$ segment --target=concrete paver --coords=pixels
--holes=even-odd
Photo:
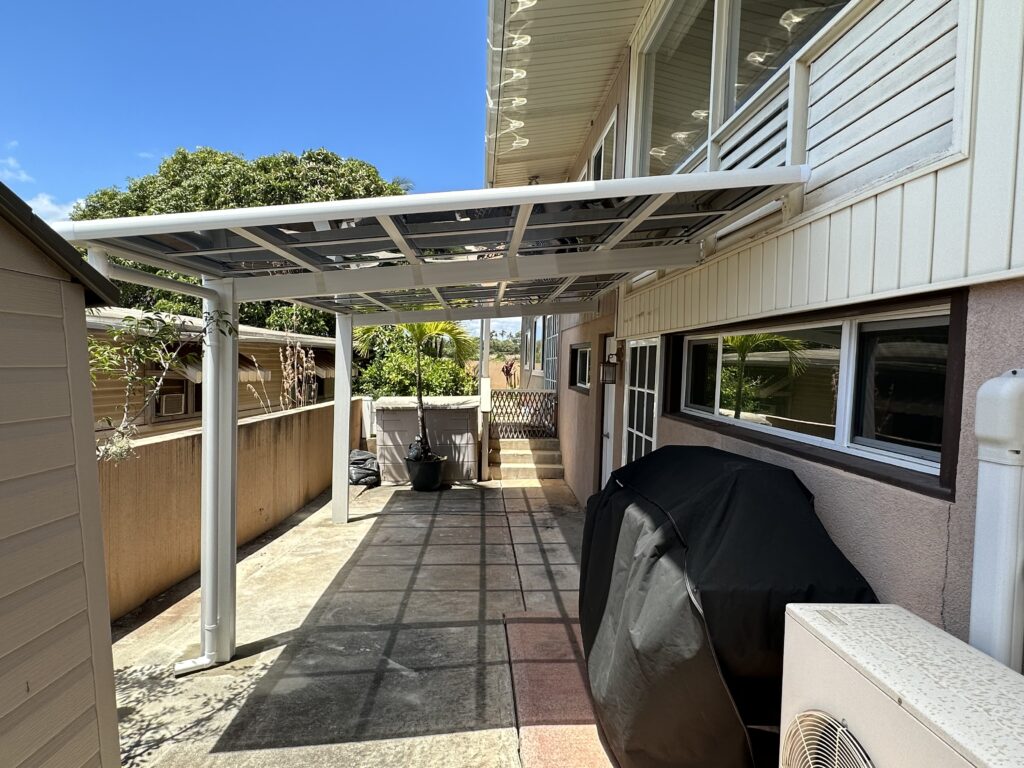
[[[238,657],[229,664],[184,678],[171,676],[172,662],[197,653],[199,591],[166,600],[165,610],[122,636],[114,645],[124,765],[164,768],[214,766],[422,766],[519,768],[520,748],[503,616],[536,608],[574,617],[583,516],[562,481],[525,480],[460,487],[436,494],[419,494],[403,487],[352,490],[350,524],[333,525],[326,495],[287,521],[287,530],[239,562],[238,571]]]

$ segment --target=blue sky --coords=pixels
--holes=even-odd
[[[55,2],[8,2],[2,14],[6,31],[0,53],[6,99],[0,113],[0,178],[47,220],[63,219],[73,202],[91,192],[155,170],[160,159],[178,147],[208,146],[252,156],[321,147],[375,164],[386,178],[401,176],[412,180],[416,193],[482,187],[485,122],[486,6],[484,0],[271,1],[267,0],[181,0],[157,2],[59,0]],[[518,321],[495,321],[495,328],[518,329]]]
[[[0,71],[6,73],[4,106],[0,111],[0,179],[49,219],[59,218],[66,206],[94,190],[154,171],[160,158],[178,147],[208,146],[252,156],[321,146],[376,164],[385,177],[404,176],[421,192],[482,186],[485,106],[486,3],[481,0],[338,2],[230,0],[147,2],[58,0],[58,2],[5,2]]]

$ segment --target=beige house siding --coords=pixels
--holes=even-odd
[[[111,618],[117,618],[198,571],[200,560],[200,516],[201,430],[193,429],[184,432],[143,438],[136,442],[137,455],[119,463],[101,462],[99,473]],[[240,421],[238,430],[237,543],[245,543],[268,531],[327,489],[332,483],[333,404],[322,404],[292,411],[252,417]],[[356,398],[351,404],[350,445],[358,448],[361,432],[362,401]]]
[[[260,343],[247,341],[239,343],[239,354],[253,360],[270,377],[262,382],[252,382],[238,381],[238,412],[242,417],[266,412],[260,401],[269,402],[274,410],[280,407],[281,384],[282,380],[280,353],[281,345],[271,342]],[[92,399],[97,428],[105,427],[104,419],[109,418],[116,424],[120,421],[124,395],[123,382],[119,379],[100,375],[92,383]],[[139,430],[144,434],[157,434],[189,428],[199,422],[199,416],[192,418],[162,420],[151,424],[145,424]],[[317,402],[327,402],[333,398],[333,379],[327,379],[324,390],[317,393]],[[134,395],[131,401],[132,413],[137,413],[144,403],[142,395]],[[249,386],[256,390],[255,395]]]
[[[598,365],[604,356],[604,338],[614,333],[614,304],[610,311],[593,319],[560,330],[560,354],[558,420],[558,433],[561,445],[565,480],[581,503],[585,503],[588,497],[599,490],[601,449],[600,437],[603,413],[603,387],[599,380]],[[589,394],[569,388],[570,352],[573,345],[591,343],[591,386]],[[613,465],[617,466],[620,460],[621,441],[613,441]],[[621,402],[617,401],[612,407],[617,407],[621,414]]]
[[[18,765],[25,761],[72,766],[119,764],[107,603],[103,582],[104,568],[89,389],[83,290],[6,223],[0,222],[0,387],[5,395],[0,405],[0,753],[5,764]]]

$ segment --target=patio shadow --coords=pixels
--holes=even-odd
[[[217,752],[332,744],[514,727],[514,717],[508,657],[502,615],[525,610],[512,533],[500,491],[473,487],[432,494],[395,490],[362,542],[294,633],[267,642],[287,645],[244,702],[213,748]]]

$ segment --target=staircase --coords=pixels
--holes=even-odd
[[[528,479],[562,479],[564,475],[559,439],[555,438],[511,439],[490,438],[489,446],[490,478],[497,480]]]

